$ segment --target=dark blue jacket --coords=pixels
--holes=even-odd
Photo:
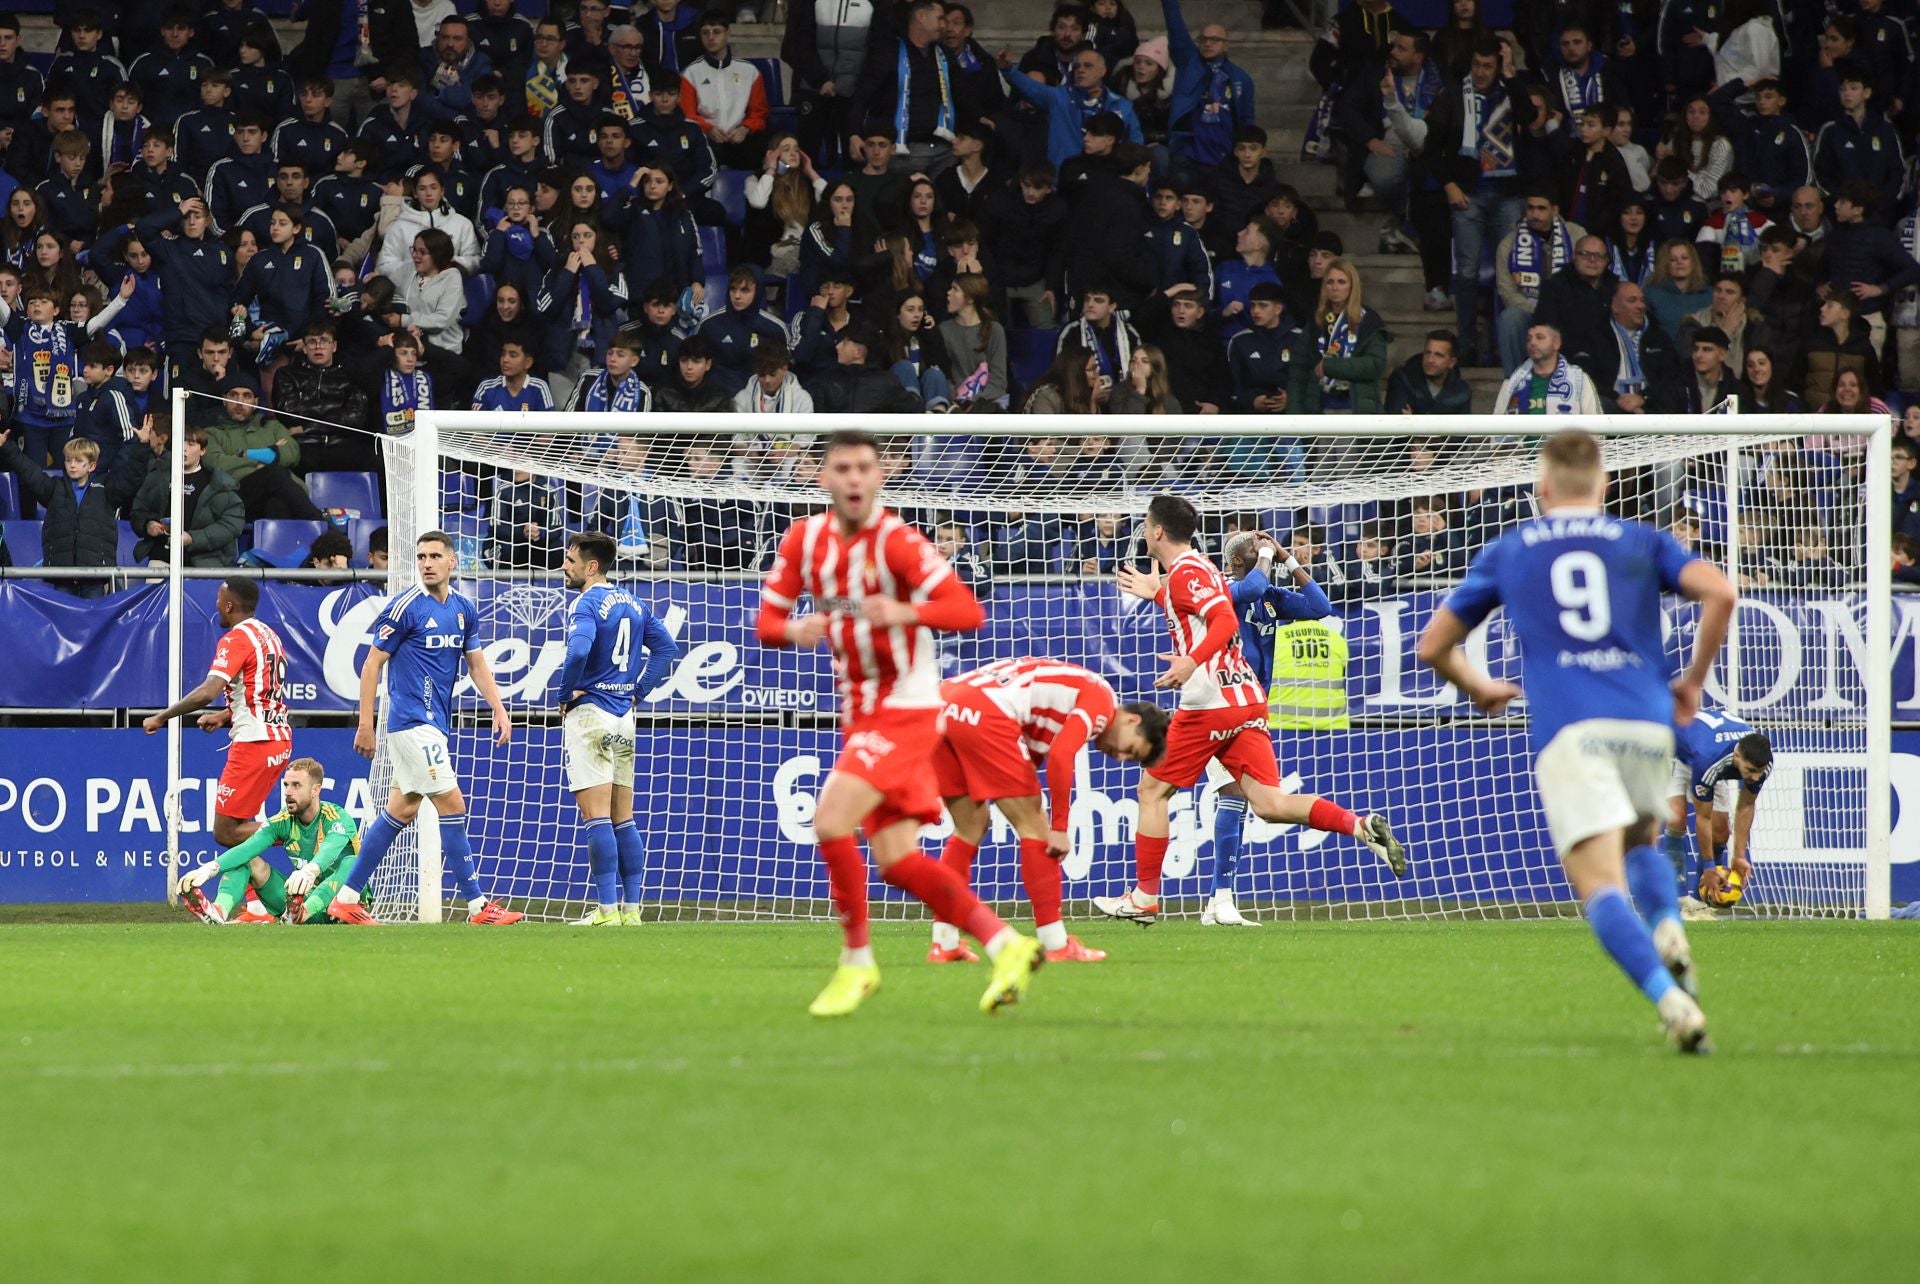
[[[1851,182],[1867,181],[1883,193],[1882,217],[1890,221],[1906,182],[1906,159],[1896,130],[1882,115],[1868,107],[1864,123],[1857,123],[1846,113],[1822,126],[1814,142],[1813,155],[1815,182],[1832,198]]]
[[[1203,302],[1211,303],[1214,290],[1213,267],[1198,234],[1177,212],[1171,219],[1150,221],[1145,236],[1154,267],[1154,287],[1158,292],[1182,283],[1194,285],[1202,294]]]
[[[117,373],[98,387],[86,387],[76,400],[76,412],[71,436],[95,441],[101,449],[95,476],[102,477],[111,474],[122,452],[133,441],[138,419],[134,414],[132,388]]]
[[[175,163],[170,162],[165,172],[160,173],[145,165],[136,165],[132,173],[143,191],[149,214],[167,210],[176,210],[182,201],[202,195],[198,183]]]
[[[366,174],[380,183],[400,180],[409,168],[426,161],[425,133],[430,117],[424,105],[426,99],[417,99],[410,110],[407,123],[403,126],[396,121],[390,108],[384,105],[377,106],[360,126],[357,136],[374,144],[378,154]]]
[[[548,328],[547,368],[564,369],[579,342],[573,327],[579,292],[583,279],[592,313],[586,339],[595,355],[592,364],[599,364],[597,357],[618,331],[624,317],[629,292],[622,272],[608,273],[596,264],[591,264],[578,276],[565,267],[566,256],[562,255],[558,266],[548,273],[534,300],[535,310]]]
[[[1228,361],[1232,377],[1232,406],[1241,413],[1256,413],[1253,402],[1256,396],[1287,392],[1296,363],[1314,361],[1310,342],[1290,315],[1283,310],[1279,325],[1273,329],[1248,328],[1233,337],[1228,346]]]
[[[151,120],[171,127],[183,115],[200,105],[199,85],[202,77],[215,69],[211,59],[190,50],[174,53],[163,47],[144,53],[134,60],[128,70],[129,79],[141,87],[143,94],[142,112]]]
[[[335,172],[335,160],[350,139],[345,129],[330,120],[316,124],[303,118],[291,118],[281,122],[270,137],[268,149],[278,163],[298,161],[305,166],[310,187]]]
[[[834,329],[824,309],[807,305],[792,321],[792,348],[794,373],[811,392],[815,382],[829,373],[837,363],[837,343],[845,328]]]
[[[1230,152],[1230,146],[1195,150],[1192,144],[1196,110],[1203,104],[1213,71],[1203,58],[1182,14],[1179,0],[1163,0],[1161,5],[1168,32],[1169,53],[1173,61],[1174,86],[1169,117],[1172,132],[1184,146],[1180,149],[1201,164],[1214,164]],[[1246,71],[1224,58],[1216,61],[1226,80],[1226,109],[1233,119],[1223,132],[1229,140],[1234,128],[1257,123],[1254,81]]]
[[[744,310],[733,310],[729,299],[708,299],[709,307],[716,310],[700,325],[699,332],[713,344],[715,355],[713,378],[725,388],[730,396],[745,387],[752,375],[755,356],[761,345],[773,344],[785,348],[789,343],[789,334],[785,326],[763,310],[764,294],[755,268],[756,290],[750,305]]]
[[[676,289],[684,289],[696,282],[704,282],[706,270],[699,242],[698,230],[690,213],[683,206],[664,210],[637,209],[629,221],[630,237],[644,249],[646,233],[639,226],[644,222],[650,224],[654,238],[659,247],[659,273],[652,280],[665,280]],[[724,307],[724,301],[709,300],[709,307]],[[636,283],[643,291],[652,281]]]
[[[603,109],[596,101],[583,106],[564,97],[560,104],[545,114],[542,127],[542,149],[550,164],[563,165],[584,169],[599,157],[596,147],[597,123]]]
[[[1898,235],[1890,228],[1864,222],[1851,224],[1835,223],[1825,238],[1827,279],[1835,291],[1848,291],[1853,283],[1879,284],[1884,288],[1884,294],[1859,301],[1858,308],[1863,315],[1878,312],[1904,288],[1920,281],[1920,264],[1904,248]]]
[[[249,263],[234,288],[230,303],[243,306],[258,301],[262,320],[281,327],[290,338],[297,338],[300,328],[325,306],[332,293],[331,255],[298,240],[290,247],[283,250],[270,244],[261,249]]]
[[[317,247],[330,259],[339,253],[338,233],[330,217],[318,208],[309,205],[300,213],[303,220],[302,239]],[[273,201],[254,206],[241,214],[236,226],[253,233],[257,244],[264,246],[269,245],[269,230],[272,213],[280,203]]]
[[[357,179],[337,174],[330,174],[314,184],[309,190],[310,203],[328,216],[340,235],[350,240],[356,239],[372,227],[377,217],[382,193],[380,184],[367,176]]]
[[[232,87],[231,103],[237,111],[251,110],[261,112],[271,121],[281,121],[297,113],[296,86],[293,78],[283,69],[269,65],[256,67],[242,66],[231,67]]]
[[[482,212],[504,209],[506,193],[513,187],[525,188],[530,198],[534,195],[539,171],[535,166],[526,165],[510,156],[485,173],[481,183],[480,200]],[[489,225],[498,219],[489,217],[486,221]]]
[[[705,134],[677,109],[671,116],[649,114],[635,121],[636,145],[629,156],[644,166],[666,168],[673,171],[684,192],[690,196],[709,194],[717,179],[717,164]]]
[[[165,308],[158,268],[153,266],[144,274],[135,274],[135,289],[113,321],[108,333],[116,337],[128,348],[145,344],[157,344],[164,338]],[[96,269],[116,296],[121,282],[131,270],[116,262],[97,261]]]
[[[242,217],[255,206],[268,202],[275,196],[272,159],[264,151],[250,156],[237,153],[215,162],[206,173],[206,200],[215,225],[223,232],[237,226]]]
[[[233,136],[235,125],[235,114],[230,108],[200,108],[183,114],[174,126],[175,140],[175,163],[202,184],[215,163],[238,153]]]
[[[68,50],[56,54],[47,77],[50,87],[74,94],[80,127],[91,136],[97,136],[99,122],[108,113],[113,87],[127,78],[122,62],[98,50],[92,53]]]
[[[485,229],[487,237],[478,271],[492,279],[495,284],[512,283],[520,289],[523,301],[530,303],[535,297],[549,273],[560,259],[551,240],[543,235],[530,237],[531,250],[527,257],[522,258],[509,253],[509,236],[495,231],[490,223]],[[629,253],[624,260],[630,271],[633,260]]]
[[[234,284],[233,255],[225,243],[211,234],[197,241],[178,236],[162,236],[160,231],[178,228],[179,209],[171,207],[148,216],[138,226],[141,238],[153,256],[166,302],[164,336],[168,346],[183,345],[175,355],[189,351],[207,326],[228,320],[229,315]]]
[[[57,175],[39,184],[36,190],[49,226],[59,233],[63,240],[93,241],[99,218],[99,188],[84,181],[77,187],[62,175]]]
[[[792,290],[795,297],[809,299],[817,289],[822,276],[830,269],[838,269],[850,275],[854,272],[859,255],[854,228],[838,228],[815,221],[803,233],[800,247],[799,266]]]
[[[1804,133],[1790,116],[1763,117],[1753,113],[1740,118],[1733,133],[1735,167],[1754,183],[1754,196],[1771,193],[1785,203],[1793,190],[1808,183],[1812,171],[1810,156]]]

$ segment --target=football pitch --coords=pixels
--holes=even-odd
[[[12,1280],[903,1280],[1910,1279],[1920,1241],[1920,936],[1908,923],[1704,924],[1693,929],[1718,1055],[1682,1060],[1579,923],[1272,924],[1258,931],[1075,923],[1110,962],[1046,968],[1027,1002],[990,1019],[974,1011],[985,966],[927,966],[922,926],[877,925],[884,988],[851,1020],[821,1023],[804,1014],[838,947],[832,925],[670,925],[587,932],[558,927],[208,930],[188,921],[31,923],[0,927],[0,1277]]]

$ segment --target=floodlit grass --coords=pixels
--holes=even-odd
[[[1577,923],[1276,924],[1256,931],[1076,924],[1112,961],[1047,969],[1026,1004],[988,1020],[973,1010],[985,968],[926,966],[922,928],[878,928],[885,988],[848,1022],[822,1023],[804,1015],[838,945],[831,926],[650,925],[640,929],[205,929],[184,920],[159,924],[48,923],[0,929],[0,1277],[12,1280],[864,1280],[1894,1278],[1912,1272],[1920,1231],[1910,1207],[1920,1168],[1920,938],[1909,924],[1708,924],[1694,933],[1719,1055],[1696,1062],[1669,1053],[1646,1007]]]

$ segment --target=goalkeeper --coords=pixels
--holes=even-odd
[[[189,910],[208,923],[227,924],[251,883],[267,912],[295,923],[327,923],[327,908],[354,867],[359,846],[356,822],[342,807],[321,801],[325,775],[322,765],[310,757],[291,762],[282,781],[284,808],[243,842],[182,876],[176,892]],[[273,846],[283,846],[293,866],[288,878],[264,858]],[[218,876],[215,896],[209,901],[201,887]]]
[[[1684,890],[1697,888],[1700,900],[1721,908],[1737,903],[1751,874],[1750,839],[1758,793],[1773,771],[1772,745],[1766,736],[1726,710],[1702,709],[1691,723],[1676,729],[1673,773],[1669,788],[1670,810],[1663,847]],[[1689,802],[1693,810],[1699,859],[1698,873],[1688,867],[1686,836]],[[1726,849],[1730,858],[1723,867],[1719,854]]]

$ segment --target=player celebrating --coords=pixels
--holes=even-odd
[[[1543,447],[1537,491],[1541,515],[1502,534],[1476,557],[1466,578],[1433,617],[1419,641],[1419,657],[1485,712],[1498,714],[1522,689],[1479,671],[1460,648],[1472,630],[1503,602],[1521,649],[1538,788],[1552,839],[1591,929],[1614,961],[1657,1007],[1670,1038],[1683,1053],[1708,1053],[1707,1022],[1693,996],[1693,963],[1679,915],[1673,871],[1652,842],[1673,754],[1673,726],[1692,720],[1708,670],[1725,636],[1735,601],[1735,590],[1718,569],[1688,553],[1666,532],[1602,513],[1608,479],[1596,439],[1582,430],[1564,430]],[[1701,604],[1695,652],[1684,673],[1668,686],[1660,604],[1662,590],[1681,592]]]
[[[513,727],[487,662],[474,640],[479,615],[472,599],[450,589],[455,560],[453,537],[441,531],[428,531],[416,541],[416,563],[421,584],[395,596],[377,620],[373,645],[362,668],[355,750],[370,759],[375,751],[375,712],[382,670],[390,661],[394,672],[389,683],[388,746],[394,782],[385,809],[369,824],[357,863],[326,911],[336,921],[367,926],[378,922],[360,903],[360,893],[394,841],[417,816],[422,798],[430,798],[438,816],[442,853],[468,906],[470,924],[507,926],[525,917],[484,896],[474,875],[466,823],[466,806],[448,756],[453,693],[463,656],[473,683],[492,710],[492,730],[499,745],[508,742]]]
[[[1117,578],[1122,591],[1156,602],[1165,610],[1177,653],[1165,656],[1169,668],[1154,684],[1161,689],[1180,688],[1180,706],[1170,720],[1165,757],[1141,775],[1136,840],[1137,885],[1121,897],[1095,897],[1094,907],[1113,917],[1150,923],[1158,919],[1161,876],[1170,830],[1169,805],[1174,792],[1195,785],[1215,757],[1240,784],[1255,814],[1273,823],[1299,824],[1356,837],[1400,876],[1407,871],[1406,853],[1383,815],[1361,817],[1331,800],[1284,793],[1266,715],[1264,689],[1246,663],[1228,588],[1216,568],[1192,544],[1199,517],[1190,503],[1174,495],[1159,495],[1149,503],[1144,530],[1146,551],[1168,572],[1164,583],[1158,575],[1122,566]]]
[[[153,735],[174,718],[206,708],[225,690],[227,707],[202,714],[196,725],[209,733],[225,725],[231,742],[218,787],[212,836],[221,848],[235,848],[260,827],[256,819],[291,757],[292,737],[283,696],[287,659],[282,641],[272,628],[255,617],[260,593],[257,581],[236,577],[223,581],[216,595],[216,614],[227,631],[220,639],[206,679],[177,703],[143,721],[142,730]]]
[[[1332,614],[1331,601],[1289,550],[1285,552],[1281,568],[1290,585],[1275,582],[1272,573],[1280,546],[1268,535],[1244,531],[1228,541],[1222,553],[1233,605],[1239,617],[1242,647],[1257,681],[1264,689],[1273,676],[1275,634],[1280,624],[1324,618]],[[1247,918],[1237,909],[1233,881],[1241,852],[1247,808],[1246,794],[1216,758],[1208,763],[1208,777],[1219,781],[1214,814],[1214,872],[1210,896],[1200,918],[1201,925],[1260,926],[1257,920]]]
[[[1670,812],[1663,842],[1667,858],[1683,887],[1698,889],[1701,900],[1727,906],[1737,901],[1751,873],[1750,840],[1757,796],[1772,770],[1773,752],[1769,738],[1726,710],[1702,710],[1676,731],[1673,774],[1669,791]],[[1686,823],[1690,793],[1701,867],[1697,877],[1687,867]],[[1730,860],[1723,868],[1718,857],[1722,848],[1730,848]]]
[[[559,687],[564,724],[568,781],[581,813],[599,907],[576,926],[639,925],[644,849],[633,815],[635,760],[635,703],[669,679],[680,652],[667,628],[648,607],[606,580],[617,554],[615,542],[605,534],[583,533],[570,538],[562,567],[566,587],[580,592],[570,609],[566,659]]]
[[[843,748],[819,795],[813,826],[845,937],[839,966],[809,1010],[818,1017],[848,1016],[880,983],[869,941],[866,875],[853,834],[863,827],[882,878],[926,903],[941,921],[959,924],[983,943],[994,960],[993,977],[979,1005],[984,1013],[1019,1000],[1045,957],[1037,942],[1014,931],[978,900],[952,871],[916,850],[917,830],[941,817],[930,763],[940,709],[937,660],[931,630],[974,631],[985,621],[980,603],[926,539],[878,502],[882,478],[877,439],[863,432],[840,430],[827,437],[819,476],[831,499],[830,509],[792,523],[765,582],[756,632],[763,645],[813,647],[826,640],[832,650],[842,705]],[[812,596],[815,612],[796,618],[791,614],[803,593]]]
[[[290,763],[282,783],[284,808],[240,844],[182,878],[181,899],[203,921],[220,924],[238,921],[231,917],[250,884],[257,889],[261,903],[274,918],[284,914],[294,923],[328,923],[327,909],[353,867],[359,847],[354,819],[337,805],[321,802],[325,770],[315,759],[305,758]],[[291,877],[284,877],[264,856],[274,846],[282,847],[293,860]],[[200,889],[218,874],[216,897],[209,902]]]
[[[1164,748],[1168,715],[1152,703],[1136,702],[1119,708],[1113,690],[1102,677],[1078,665],[1027,657],[999,662],[941,684],[942,715],[940,740],[933,757],[934,774],[954,827],[940,860],[964,882],[988,825],[988,805],[996,805],[1019,835],[1021,876],[1034,912],[1036,934],[1050,962],[1097,962],[1107,957],[1067,933],[1062,918],[1062,861],[1068,853],[1072,789],[1082,748],[1087,742],[1119,761],[1156,762]],[[977,962],[953,924],[935,921],[929,962]],[[1043,808],[1037,765],[1045,761],[1050,808]]]

